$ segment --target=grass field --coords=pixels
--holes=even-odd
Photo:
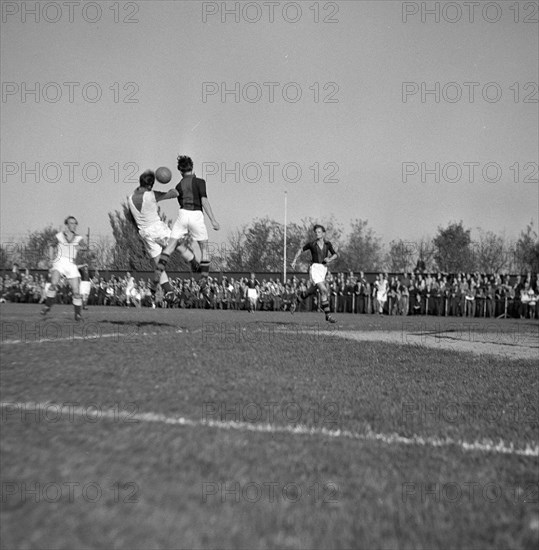
[[[1,464],[2,476],[1,547],[7,549],[291,548],[536,548],[539,542],[538,323],[531,321],[337,315],[337,326],[325,325],[322,315],[223,311],[90,308],[83,323],[72,324],[72,308],[58,305],[44,321],[36,305],[3,304],[1,346]]]

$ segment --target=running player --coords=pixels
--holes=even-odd
[[[173,226],[170,240],[159,260],[154,280],[165,270],[167,263],[179,240],[189,233],[198,242],[201,253],[200,266],[200,272],[203,278],[202,286],[204,285],[209,273],[210,261],[208,251],[208,234],[204,219],[204,212],[207,214],[214,230],[218,231],[220,227],[213,213],[206,192],[206,184],[205,180],[198,178],[193,173],[193,160],[187,156],[177,156],[177,166],[182,175],[182,179],[176,187],[179,208],[178,217]]]
[[[317,239],[308,243],[298,250],[291,264],[294,269],[298,258],[305,251],[310,251],[312,256],[312,263],[309,270],[310,282],[312,283],[309,289],[298,296],[298,300],[303,300],[320,290],[321,303],[321,307],[325,315],[326,321],[336,324],[336,320],[330,315],[329,298],[329,294],[325,280],[327,272],[327,265],[332,262],[338,257],[331,243],[325,239],[325,229],[322,225],[316,224],[313,229]],[[297,305],[297,301],[292,301],[291,312],[294,313]]]
[[[42,315],[46,315],[50,310],[55,301],[57,288],[61,277],[65,277],[68,281],[72,290],[72,302],[74,307],[75,321],[80,321],[82,318],[81,314],[82,302],[80,291],[80,273],[75,262],[78,249],[86,246],[82,237],[76,233],[78,222],[73,216],[68,216],[64,221],[66,228],[55,235],[55,242],[50,245],[49,250],[49,256],[51,263],[51,283],[46,293],[45,305],[41,312]]]
[[[171,229],[160,219],[157,203],[163,200],[176,198],[179,194],[174,188],[166,192],[153,191],[153,186],[155,182],[155,175],[153,171],[147,170],[139,176],[139,186],[128,199],[128,205],[146,249],[153,261],[158,267],[161,254],[170,241]],[[192,251],[183,244],[176,246],[178,241],[175,239],[172,251],[177,247],[184,259],[189,262],[193,271],[199,271],[199,266]],[[165,295],[174,291],[164,269],[159,272],[159,277],[155,280],[155,284],[160,283]]]

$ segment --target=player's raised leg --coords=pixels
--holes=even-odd
[[[160,284],[165,296],[165,298],[173,292],[172,284],[170,284],[169,277],[164,269],[159,271],[160,275],[157,281]],[[159,269],[159,264],[161,256],[162,255],[158,255],[152,258],[156,266],[156,270]]]
[[[160,255],[155,258],[156,267],[153,280],[154,284],[160,283],[162,285],[163,280],[169,281],[166,275],[166,268],[170,259],[170,257],[175,250],[179,251],[183,259],[190,264],[191,270],[194,272],[200,272],[200,266],[196,259],[193,250],[183,243],[179,243],[180,239],[188,233],[175,233],[181,236],[175,238],[172,236]]]

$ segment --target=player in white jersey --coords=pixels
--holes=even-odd
[[[172,230],[160,219],[157,202],[178,197],[178,193],[174,188],[166,192],[153,191],[153,186],[155,182],[155,175],[153,171],[147,170],[139,176],[139,186],[128,199],[129,208],[148,253],[157,266],[162,250],[167,246]],[[192,250],[180,243],[176,248],[185,260],[189,262],[193,271],[197,271],[199,267]],[[164,270],[160,275],[159,283],[160,283],[165,295],[173,290],[169,282],[168,276]]]
[[[81,314],[82,300],[80,292],[80,274],[77,265],[75,261],[77,256],[78,249],[86,246],[82,237],[76,233],[78,222],[72,215],[65,219],[65,229],[55,235],[55,242],[51,244],[49,251],[49,255],[51,263],[51,283],[46,293],[45,305],[41,313],[45,315],[49,312],[56,298],[57,286],[62,276],[67,279],[72,289],[72,302],[74,306],[75,314],[75,320],[78,321],[82,319]]]

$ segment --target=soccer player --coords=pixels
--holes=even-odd
[[[253,313],[256,311],[259,294],[260,284],[256,277],[255,273],[251,273],[250,279],[246,281],[247,293],[248,305],[248,309],[249,313]]]
[[[298,258],[305,251],[311,252],[312,258],[312,262],[309,271],[311,286],[307,291],[301,292],[298,298],[302,300],[313,294],[318,290],[320,291],[321,301],[321,307],[325,315],[326,320],[330,323],[336,323],[336,320],[330,315],[329,298],[329,294],[325,280],[327,272],[327,265],[335,260],[338,256],[331,243],[325,239],[326,230],[322,225],[318,224],[313,227],[316,238],[314,241],[308,243],[298,250],[290,266],[294,269]],[[295,311],[297,304],[295,300],[291,307],[291,313]]]
[[[160,219],[157,203],[163,200],[176,198],[179,194],[174,188],[166,192],[153,191],[153,186],[155,182],[155,172],[147,170],[139,176],[139,186],[128,199],[128,205],[146,249],[153,261],[158,267],[161,254],[170,241],[171,229]],[[184,259],[190,263],[192,271],[197,271],[199,267],[193,253],[184,244],[177,246],[178,240],[175,240],[172,249],[178,248]],[[154,283],[160,283],[165,295],[174,291],[164,269],[159,272],[159,276]]]
[[[377,309],[379,316],[383,314],[384,307],[388,297],[389,287],[389,283],[386,277],[380,272],[377,279],[374,283],[373,287],[373,295],[375,302],[375,309]]]
[[[214,230],[219,230],[220,226],[213,213],[207,196],[205,180],[196,177],[193,171],[193,160],[187,156],[177,156],[177,167],[183,177],[176,187],[179,210],[177,219],[174,224],[169,243],[161,254],[155,276],[156,279],[165,269],[171,253],[173,252],[179,239],[190,233],[193,239],[197,241],[201,252],[200,270],[204,283],[208,276],[210,263],[208,251],[208,234],[204,219],[204,212],[207,214]]]
[[[72,290],[72,302],[74,307],[75,321],[82,320],[81,312],[82,304],[82,300],[80,292],[80,273],[75,262],[78,249],[86,246],[82,237],[76,233],[78,223],[75,217],[69,216],[64,220],[65,230],[58,232],[55,236],[55,242],[50,245],[49,250],[49,256],[51,263],[51,283],[46,293],[45,305],[41,312],[42,315],[46,315],[51,309],[56,297],[57,286],[62,276],[68,280]]]

